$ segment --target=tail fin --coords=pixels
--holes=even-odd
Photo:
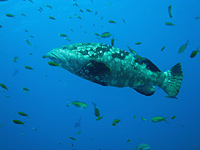
[[[162,74],[166,74],[164,75],[166,76],[163,84],[161,87],[168,95],[174,97],[178,95],[182,82],[183,76],[182,68],[180,63],[178,63],[169,70],[166,71]]]

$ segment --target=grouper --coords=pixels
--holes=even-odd
[[[142,94],[148,96],[152,96],[155,92],[155,86],[162,88],[170,97],[174,97],[178,95],[181,85],[183,77],[182,67],[180,63],[178,63],[170,69],[162,73],[159,68],[155,65],[148,59],[140,56],[136,54],[133,54],[119,48],[114,47],[110,45],[99,43],[77,43],[53,49],[46,56],[61,67],[78,76],[103,86],[126,87],[130,87]]]

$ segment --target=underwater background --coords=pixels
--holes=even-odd
[[[196,0],[164,0],[160,1],[156,0],[92,0],[59,0],[55,1],[51,0],[24,0],[12,0],[4,1],[0,0],[0,83],[4,84],[7,88],[0,87],[0,150],[71,150],[133,150],[142,143],[148,144],[152,150],[200,150],[200,94],[199,90],[200,78],[200,72],[199,65],[200,57],[199,53],[192,59],[190,54],[200,46],[200,1]],[[106,87],[90,82],[75,75],[60,67],[53,67],[48,64],[49,60],[42,57],[55,48],[70,44],[84,42],[94,42],[110,44],[114,35],[114,46],[129,51],[128,46],[135,50],[141,56],[150,59],[160,70],[165,71],[169,69],[179,62],[183,65],[183,82],[177,99],[165,98],[166,94],[162,89],[158,88],[153,96],[143,96],[131,88]],[[85,103],[90,107],[83,109],[71,105],[69,99],[73,101],[80,101]],[[92,102],[96,104],[103,118],[97,121],[94,112],[94,106]],[[166,121],[155,123],[151,122],[151,118],[156,116],[167,117]],[[107,38],[101,38],[93,33],[101,34],[109,31],[113,36]],[[189,40],[189,44],[183,53],[178,53],[180,47]],[[121,119],[116,126],[111,125],[114,119]],[[25,124],[14,124],[14,119],[21,120]],[[19,115],[18,111],[26,113],[29,117]],[[59,33],[66,34],[68,39],[63,38]],[[171,4],[171,19],[168,8]],[[26,69],[25,66],[30,66],[34,69]],[[166,21],[174,25],[165,25]],[[116,22],[110,24],[109,19]],[[23,90],[25,86],[29,91]],[[161,50],[165,45],[165,49]],[[134,43],[141,42],[141,44]]]

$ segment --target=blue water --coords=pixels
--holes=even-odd
[[[0,96],[0,150],[81,150],[132,150],[142,143],[148,144],[152,150],[200,150],[200,132],[199,128],[200,124],[200,104],[199,95],[200,73],[199,64],[200,54],[193,58],[190,58],[191,51],[196,50],[200,43],[199,39],[200,31],[200,19],[195,19],[195,17],[200,17],[200,1],[195,0],[191,1],[187,0],[165,0],[161,1],[155,0],[128,0],[124,1],[120,0],[92,0],[77,0],[78,7],[73,5],[73,0],[44,1],[33,0],[33,2],[20,0],[9,0],[6,2],[0,2],[0,37],[0,83],[4,83],[8,88],[8,92],[1,87]],[[166,94],[162,89],[157,88],[155,94],[149,97],[141,95],[131,88],[126,88],[106,87],[90,82],[72,74],[65,70],[59,67],[53,67],[48,65],[49,59],[44,59],[41,57],[51,50],[58,47],[79,42],[98,42],[110,44],[111,38],[97,39],[94,33],[98,33],[109,32],[114,34],[115,42],[115,46],[128,51],[127,45],[138,52],[138,54],[149,59],[154,63],[163,71],[168,70],[177,63],[181,62],[184,76],[182,86],[177,100],[173,99],[165,98]],[[66,104],[70,104],[69,99],[87,103],[89,107],[86,109],[80,109],[72,105],[66,108]],[[100,111],[103,118],[97,122],[94,113],[94,107],[91,102],[95,102]],[[154,123],[150,121],[153,116],[160,116],[167,117],[168,123],[164,122]],[[182,54],[178,54],[179,49],[188,39],[190,43],[187,48]],[[121,119],[121,122],[115,126],[110,125],[115,118]],[[25,126],[15,124],[11,121],[15,119],[23,121]],[[58,33],[64,33],[68,35],[70,42],[59,36]],[[172,12],[173,18],[169,18],[168,9],[168,5],[172,5]],[[29,118],[18,115],[18,111],[22,111],[29,114]],[[172,22],[176,26],[166,26],[164,22]],[[23,67],[27,65],[33,67],[34,70],[28,70]],[[28,39],[32,43],[32,47],[26,43],[24,39]],[[7,13],[13,14],[15,18],[10,18],[5,15]],[[107,20],[113,20],[117,22],[116,24],[110,24]],[[23,92],[22,87],[28,88],[30,92]],[[82,19],[76,18],[73,13],[78,14]],[[166,48],[161,53],[161,48],[166,44]],[[54,16],[56,20],[49,19],[48,16]],[[85,12],[86,8],[92,10],[92,12]],[[142,45],[135,45],[136,42],[142,42]],[[68,137],[73,137],[77,139],[76,142]],[[53,9],[46,7],[47,4],[51,5]],[[14,62],[14,57],[18,57],[17,62]],[[39,7],[42,7],[43,11],[38,11]],[[172,121],[171,116],[177,116]],[[84,12],[79,12],[80,7]],[[23,12],[26,16],[19,15]],[[146,121],[142,121],[142,117],[146,119]],[[34,38],[28,37],[33,34]],[[124,17],[126,23],[122,22]],[[72,19],[67,17],[72,15]],[[69,30],[73,28],[73,32]],[[130,138],[130,142],[126,141]],[[28,30],[28,33],[23,30]],[[136,115],[135,119],[132,117]],[[34,127],[37,131],[33,130]],[[77,133],[81,130],[80,134]]]

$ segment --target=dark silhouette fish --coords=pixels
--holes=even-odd
[[[104,86],[125,87],[130,87],[134,89],[138,92],[149,97],[155,93],[155,85],[161,88],[170,96],[176,96],[179,92],[181,85],[183,77],[182,68],[180,63],[178,63],[173,67],[165,72],[161,72],[151,61],[146,58],[141,57],[137,55],[134,55],[123,50],[112,46],[100,43],[77,43],[54,49],[47,54],[48,59],[49,58],[63,68],[76,75],[93,82]]]

